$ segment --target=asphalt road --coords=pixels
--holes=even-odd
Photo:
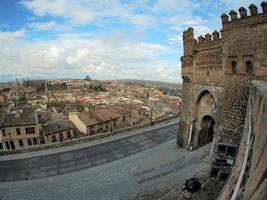
[[[15,160],[0,161],[0,182],[29,180],[61,175],[81,170],[90,168],[111,162],[120,159],[124,158],[151,148],[175,138],[177,134],[178,128],[177,124],[149,131],[113,141],[70,151],[47,155],[29,158],[26,158]],[[141,182],[146,180],[138,180]]]
[[[170,191],[172,191],[182,185],[186,179],[195,176],[201,177],[204,173],[207,177],[208,166],[204,158],[209,153],[210,145],[207,145],[193,152],[189,152],[185,149],[176,147],[177,124],[171,125],[165,124],[163,128],[154,127],[145,131],[141,130],[133,134],[116,136],[93,142],[84,146],[77,145],[67,148],[63,152],[58,148],[53,151],[56,154],[50,154],[51,151],[33,152],[27,154],[14,155],[1,158],[0,165],[1,180],[0,183],[0,200],[71,200],[75,199],[84,200],[145,200],[158,199]],[[173,200],[169,198],[161,198],[161,200],[167,199]],[[173,199],[177,199],[175,195]]]

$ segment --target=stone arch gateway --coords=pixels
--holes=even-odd
[[[195,109],[193,125],[192,136],[191,144],[194,150],[195,149],[209,143],[213,140],[214,130],[215,120],[215,116],[214,116],[217,109],[216,103],[213,95],[207,90],[203,90],[197,97],[195,104]]]

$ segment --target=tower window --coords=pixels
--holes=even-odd
[[[234,61],[230,64],[232,64],[232,73],[235,74],[236,74],[237,70],[237,65],[235,61]]]
[[[248,74],[252,74],[252,63],[249,61],[247,61],[246,64],[246,71]]]

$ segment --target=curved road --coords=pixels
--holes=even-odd
[[[154,130],[148,131],[127,137],[105,143],[70,151],[47,155],[36,157],[19,159],[17,160],[0,161],[0,182],[36,179],[64,174],[96,166],[120,159],[148,149],[175,138],[177,134],[178,128],[177,124],[175,124]]]

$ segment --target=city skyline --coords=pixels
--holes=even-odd
[[[220,22],[220,14],[227,10],[233,9],[237,10],[240,5],[246,7],[251,3],[243,0],[231,2],[225,0],[215,1],[197,1],[193,0],[187,1],[147,1],[143,0],[137,1],[83,1],[61,0],[53,1],[48,0],[36,1],[12,1],[2,0],[1,4],[0,29],[0,67],[1,71],[0,82],[24,78],[36,79],[81,78],[88,74],[96,79],[104,80],[115,79],[139,79],[175,82],[181,82],[181,69],[179,60],[182,53],[182,32],[190,26],[194,27],[196,33],[195,37],[201,34],[211,33],[216,28],[219,32]],[[259,4],[260,0],[252,3]]]

